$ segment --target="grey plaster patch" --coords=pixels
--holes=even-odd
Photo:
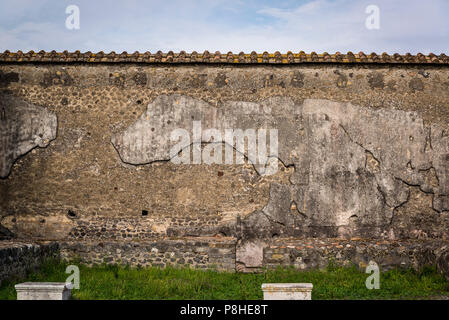
[[[236,260],[237,266],[236,264],[237,271],[251,271],[251,268],[260,268],[263,264],[263,250],[267,245],[267,243],[261,240],[255,239],[257,240],[247,241],[241,242],[237,244],[236,253]]]
[[[0,177],[5,178],[9,175],[13,163],[20,157],[36,147],[46,147],[50,142],[56,138],[57,130],[57,117],[55,113],[46,109],[46,108],[34,105],[11,96],[2,95],[0,101]]]

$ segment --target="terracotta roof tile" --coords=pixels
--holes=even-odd
[[[38,52],[30,51],[25,53],[21,51],[13,52],[7,50],[0,54],[0,63],[21,63],[32,62],[65,63],[74,62],[97,63],[123,62],[140,63],[213,63],[236,64],[289,64],[312,63],[375,63],[408,64],[449,64],[449,57],[445,54],[436,55],[432,53],[424,56],[421,52],[414,56],[407,52],[404,56],[397,53],[390,55],[383,52],[380,56],[374,52],[368,55],[362,52],[355,54],[351,52],[344,54],[337,52],[333,55],[326,52],[319,54],[312,52],[309,55],[302,51],[295,53],[290,51],[284,54],[277,51],[271,54],[265,51],[261,54],[253,51],[249,54],[242,52],[237,54],[229,52],[223,54],[218,51],[211,53],[207,50],[200,54],[194,51],[190,54],[183,51],[176,53],[172,51],[165,53],[158,51],[155,53],[148,52],[143,53],[135,52],[131,54],[125,51],[121,53],[112,52],[108,53],[101,51],[97,53],[88,52],[82,53],[78,50],[74,52],[65,51],[61,52],[52,51],[46,52],[42,50]]]

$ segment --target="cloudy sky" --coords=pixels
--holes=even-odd
[[[352,51],[400,53],[449,53],[449,0],[443,0],[264,0],[132,0],[115,1],[95,0],[0,0],[0,51],[52,50],[121,52],[148,51],[205,51],[237,52],[290,51],[343,52]],[[80,29],[66,29],[66,9],[70,4],[79,7]],[[372,15],[365,10],[372,4],[379,8],[379,29],[368,29],[365,22]]]

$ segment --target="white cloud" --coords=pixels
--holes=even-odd
[[[266,8],[258,12],[278,19],[279,28],[289,35],[292,40],[302,41],[307,49],[318,51],[356,51],[360,50],[368,52],[374,51],[379,52],[386,51],[404,53],[408,51],[415,53],[419,51],[449,51],[449,22],[444,13],[449,11],[449,2],[442,0],[416,1],[404,0],[389,1],[385,0],[371,1],[345,1],[315,0],[289,11],[272,8]],[[366,18],[365,9],[369,4],[374,4],[380,7],[381,30],[367,30],[363,25]]]
[[[16,0],[14,5],[5,0],[0,0],[4,5],[0,14],[0,50],[46,50],[117,51],[181,51],[230,51],[280,51],[333,52],[338,51],[391,52],[449,52],[449,22],[445,15],[449,10],[449,2],[442,0],[375,0],[371,1],[347,0],[322,0],[302,1],[292,6],[290,1],[279,6],[276,1],[262,0],[241,1],[237,0],[202,1],[147,1],[131,0],[112,6],[109,1],[97,1],[75,0],[67,2],[44,0],[34,1]],[[68,2],[79,5],[81,12],[81,30],[65,30],[65,7]],[[366,8],[370,3],[380,6],[381,30],[369,30],[365,28]]]

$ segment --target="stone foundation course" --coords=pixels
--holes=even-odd
[[[28,243],[5,241],[0,241],[0,286],[3,281],[12,278],[19,278],[25,276],[28,272],[37,270],[45,259],[54,258],[59,257],[59,244],[54,242],[44,243]]]
[[[330,239],[307,239],[303,240],[291,239],[284,239],[275,241],[263,249],[263,264],[264,268],[293,267],[302,270],[308,270],[316,268],[325,268],[330,264],[342,266],[350,266],[355,265],[364,271],[370,261],[376,262],[382,272],[395,268],[411,268],[417,271],[426,266],[435,266],[449,279],[448,267],[449,263],[449,243],[440,241],[379,241]]]
[[[420,270],[427,266],[434,266],[449,279],[449,243],[444,241],[376,241],[360,239],[347,240],[343,239],[277,239],[262,245],[260,263],[248,268],[242,268],[236,257],[239,246],[237,238],[217,237],[163,239],[151,241],[66,241],[29,244],[15,241],[0,241],[0,280],[24,277],[28,271],[38,270],[42,262],[48,257],[91,266],[104,264],[137,267],[165,267],[170,266],[233,272],[256,272],[279,267],[292,267],[299,270],[324,269],[330,265],[350,267],[354,265],[364,272],[371,260],[379,266],[381,272],[397,268]]]
[[[60,242],[61,258],[67,260],[77,260],[88,265],[100,264],[119,265],[128,265],[136,267],[165,267],[169,265],[174,266],[221,270],[235,272],[235,239],[223,239],[164,239],[153,241],[119,241],[97,242]]]

